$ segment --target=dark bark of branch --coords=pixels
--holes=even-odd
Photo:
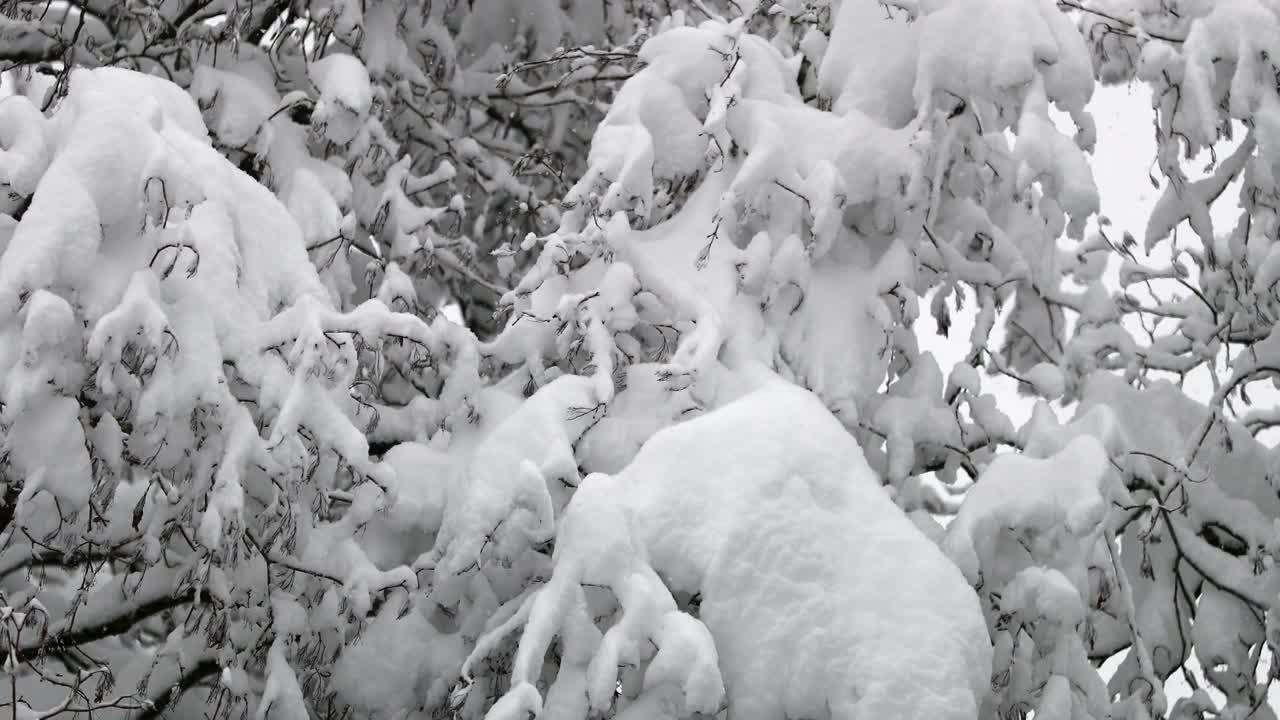
[[[180,595],[166,595],[141,604],[125,607],[123,612],[98,624],[52,635],[40,643],[24,647],[17,652],[18,662],[31,662],[42,655],[61,648],[72,647],[80,645],[127,632],[142,620],[186,603],[200,600],[193,592]]]
[[[165,710],[179,699],[185,691],[193,687],[202,681],[218,673],[221,669],[215,660],[203,660],[185,672],[176,683],[151,700],[152,706],[136,716],[136,720],[154,720],[163,716]]]
[[[486,115],[500,125],[508,127],[522,135],[527,143],[531,145],[538,143],[537,133],[527,126],[517,112],[513,112],[504,114],[491,105],[484,105]]]
[[[18,498],[21,491],[21,485],[13,478],[6,476],[0,494],[0,534],[4,533],[12,522]]]
[[[1213,547],[1229,555],[1241,557],[1248,553],[1248,544],[1241,536],[1228,527],[1216,522],[1207,522],[1202,525],[1199,536]]]
[[[124,557],[122,553],[112,550],[64,553],[60,551],[51,549],[35,549],[30,555],[7,566],[0,567],[0,581],[15,572],[29,568],[45,566],[53,566],[67,569],[71,569],[86,564]],[[3,532],[3,524],[0,525],[0,532]],[[0,523],[5,519],[0,516]]]
[[[266,34],[274,23],[288,10],[290,4],[288,0],[276,0],[269,4],[267,9],[256,21],[249,31],[246,38],[249,42],[256,45],[261,43]]]
[[[497,305],[487,291],[481,290],[474,293],[460,294],[457,298],[465,325],[482,338],[490,338],[498,334],[503,327],[504,323],[496,319],[494,315]]]

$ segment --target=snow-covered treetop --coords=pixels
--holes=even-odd
[[[1016,0],[628,2],[525,0],[56,2],[7,3],[0,24],[0,183],[0,621],[11,710],[25,719],[98,712],[144,717],[202,709],[213,717],[536,718],[1047,718],[1272,717],[1259,660],[1276,646],[1280,512],[1271,451],[1250,434],[1277,422],[1265,408],[1239,409],[1249,382],[1276,377],[1273,131],[1279,8],[1261,0],[1158,2]],[[1136,80],[1152,87],[1163,194],[1142,242],[1114,239],[1088,160],[1097,135],[1089,109],[1096,85]],[[962,363],[946,369],[918,343],[923,304],[944,336],[960,312],[975,315]],[[1039,403],[1021,428],[995,394],[993,376],[1011,378]],[[1240,223],[1215,232],[1210,208],[1233,182],[1240,187]],[[1213,382],[1201,404],[1178,383],[1199,373]],[[1198,692],[1166,698],[1165,680],[1180,671]],[[1212,167],[1196,174],[1185,165],[1203,149]],[[1094,668],[1123,655],[1108,683]]]

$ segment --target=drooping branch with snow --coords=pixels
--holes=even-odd
[[[1263,1],[1018,0],[627,2],[480,0],[41,2],[0,5],[0,183],[0,606],[1,696],[14,717],[490,718],[1047,718],[1272,717],[1262,655],[1278,650],[1280,511],[1271,449],[1253,436],[1279,422],[1249,384],[1276,377],[1273,141],[1280,11]],[[1162,194],[1140,244],[1110,224],[1089,163],[1097,135],[1089,107],[1097,85],[1135,80],[1151,86]],[[954,368],[920,348],[925,306],[940,335],[973,316]],[[1007,379],[1038,402],[1021,428],[999,389]],[[1214,202],[1239,194],[1235,228],[1214,230]],[[1165,692],[1175,672],[1197,690],[1187,698]],[[1199,376],[1212,387],[1199,399],[1183,384]],[[1202,173],[1186,165],[1201,150],[1213,161]]]

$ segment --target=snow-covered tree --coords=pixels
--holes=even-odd
[[[99,713],[131,717],[676,719],[1274,718],[1262,656],[1280,651],[1280,485],[1273,451],[1254,436],[1280,422],[1249,384],[1280,377],[1276,170],[1280,152],[1280,6],[1266,0],[723,0],[129,0],[0,3],[0,181],[7,185],[0,221],[0,637],[7,708],[16,719]],[[1107,220],[1088,160],[1097,134],[1088,108],[1097,85],[1130,82],[1151,87],[1162,197],[1140,243]],[[920,347],[925,305],[941,335],[971,314],[963,361],[948,369]],[[1020,428],[998,386],[1010,380],[1037,405]],[[1240,198],[1236,227],[1214,230],[1215,201]],[[1196,689],[1189,697],[1165,696],[1174,672]]]

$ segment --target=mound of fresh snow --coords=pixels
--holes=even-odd
[[[500,704],[502,711],[539,708],[532,686],[554,635],[590,644],[585,677],[563,665],[547,699],[559,695],[561,683],[585,684],[593,709],[604,710],[613,699],[618,665],[641,662],[656,653],[635,706],[646,706],[667,682],[683,695],[685,711],[717,707],[720,683],[708,675],[707,661],[717,657],[731,718],[753,720],[811,717],[956,720],[972,720],[989,683],[991,648],[977,598],[960,573],[891,501],[854,440],[815,395],[787,383],[775,382],[707,414],[656,433],[642,448],[633,462],[614,477],[595,473],[584,481],[565,512],[557,541],[555,574],[529,605],[525,630],[513,666],[512,693]],[[603,637],[583,625],[591,620],[580,608],[583,585],[610,586],[622,606],[621,616]],[[672,593],[702,593],[701,620],[715,644],[709,642],[675,606]],[[687,660],[683,680],[663,655]]]
[[[908,21],[904,13],[894,11],[876,0],[846,0],[841,4],[832,34],[830,50],[824,55],[819,73],[819,86],[824,95],[833,99],[833,109],[839,114],[855,108],[888,127],[904,127],[915,117],[916,109],[913,95],[919,46],[919,25]]]

